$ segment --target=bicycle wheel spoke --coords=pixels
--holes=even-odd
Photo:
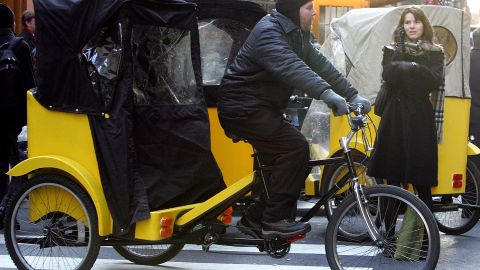
[[[90,268],[98,254],[99,244],[99,239],[96,231],[91,231],[92,216],[87,209],[94,209],[93,205],[84,191],[70,180],[59,176],[43,175],[32,181],[14,198],[14,206],[9,209],[8,216],[11,226],[19,227],[8,231],[5,237],[8,249],[16,265],[20,268],[47,269],[67,269]],[[95,243],[92,247],[92,236],[94,236]],[[54,181],[50,183],[52,177]]]
[[[429,224],[428,220],[433,220],[433,216],[425,205],[420,203],[419,199],[403,190],[385,186],[377,186],[369,189],[364,189],[365,199],[369,202],[363,205],[370,216],[376,229],[379,233],[379,239],[373,242],[369,237],[362,242],[350,241],[340,233],[340,228],[345,229],[345,224],[350,224],[354,215],[358,221],[357,227],[367,230],[367,226],[360,213],[360,208],[353,194],[344,200],[333,217],[327,228],[326,244],[327,256],[330,266],[334,269],[356,269],[360,268],[379,269],[434,269],[439,256],[439,242],[438,229],[434,227],[435,223]]]

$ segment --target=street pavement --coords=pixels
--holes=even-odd
[[[208,253],[203,251],[200,246],[188,245],[174,258],[170,262],[157,266],[150,266],[136,265],[124,259],[111,247],[102,247],[93,269],[110,270],[138,269],[211,270],[218,269],[239,270],[249,269],[262,270],[266,269],[285,270],[316,270],[329,269],[325,254],[324,239],[327,221],[325,217],[317,216],[310,221],[313,228],[306,238],[292,245],[290,253],[282,259],[275,259],[264,253],[260,253],[255,247],[234,247],[213,245]],[[437,269],[448,269],[475,270],[480,269],[480,222],[469,232],[461,236],[441,235],[441,253]],[[0,269],[17,269],[6,252],[3,231],[0,235]],[[234,222],[239,218],[235,217]]]

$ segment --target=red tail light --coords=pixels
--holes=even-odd
[[[292,243],[296,241],[301,240],[304,238],[305,238],[305,234],[300,234],[295,236],[294,236],[288,239],[287,240],[288,243]]]
[[[233,219],[231,215],[224,215],[226,216],[222,216],[221,221],[221,222],[225,224],[229,224],[231,223]]]
[[[173,231],[172,228],[166,227],[162,227],[162,230],[161,228],[160,233],[161,237],[165,237],[164,238],[172,235]]]
[[[233,207],[230,207],[226,209],[223,213],[223,215],[228,216],[228,215],[232,215],[233,211]]]
[[[162,227],[171,227],[171,226],[173,223],[173,219],[168,217],[162,217],[160,221],[161,228]]]
[[[456,173],[452,175],[452,187],[455,188],[461,188],[463,185],[463,176],[462,174],[458,174]]]

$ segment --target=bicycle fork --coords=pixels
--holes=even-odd
[[[356,172],[350,149],[348,145],[355,133],[351,130],[347,137],[340,138],[340,144],[343,150],[349,171],[354,185],[353,187],[356,199],[359,206],[360,212],[366,224],[368,232],[372,240],[376,243],[381,241],[381,236],[368,210],[368,201],[364,194],[362,186],[359,184],[357,172]]]

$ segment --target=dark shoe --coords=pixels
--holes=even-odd
[[[241,219],[237,222],[237,228],[243,233],[247,235],[251,236],[255,238],[262,238],[261,232],[261,228],[260,224],[252,220],[245,215],[243,215]]]
[[[280,221],[272,222],[262,222],[262,235],[266,238],[277,237],[288,238],[296,236],[301,234],[305,234],[311,230],[310,223],[304,222],[289,221],[285,219]]]

